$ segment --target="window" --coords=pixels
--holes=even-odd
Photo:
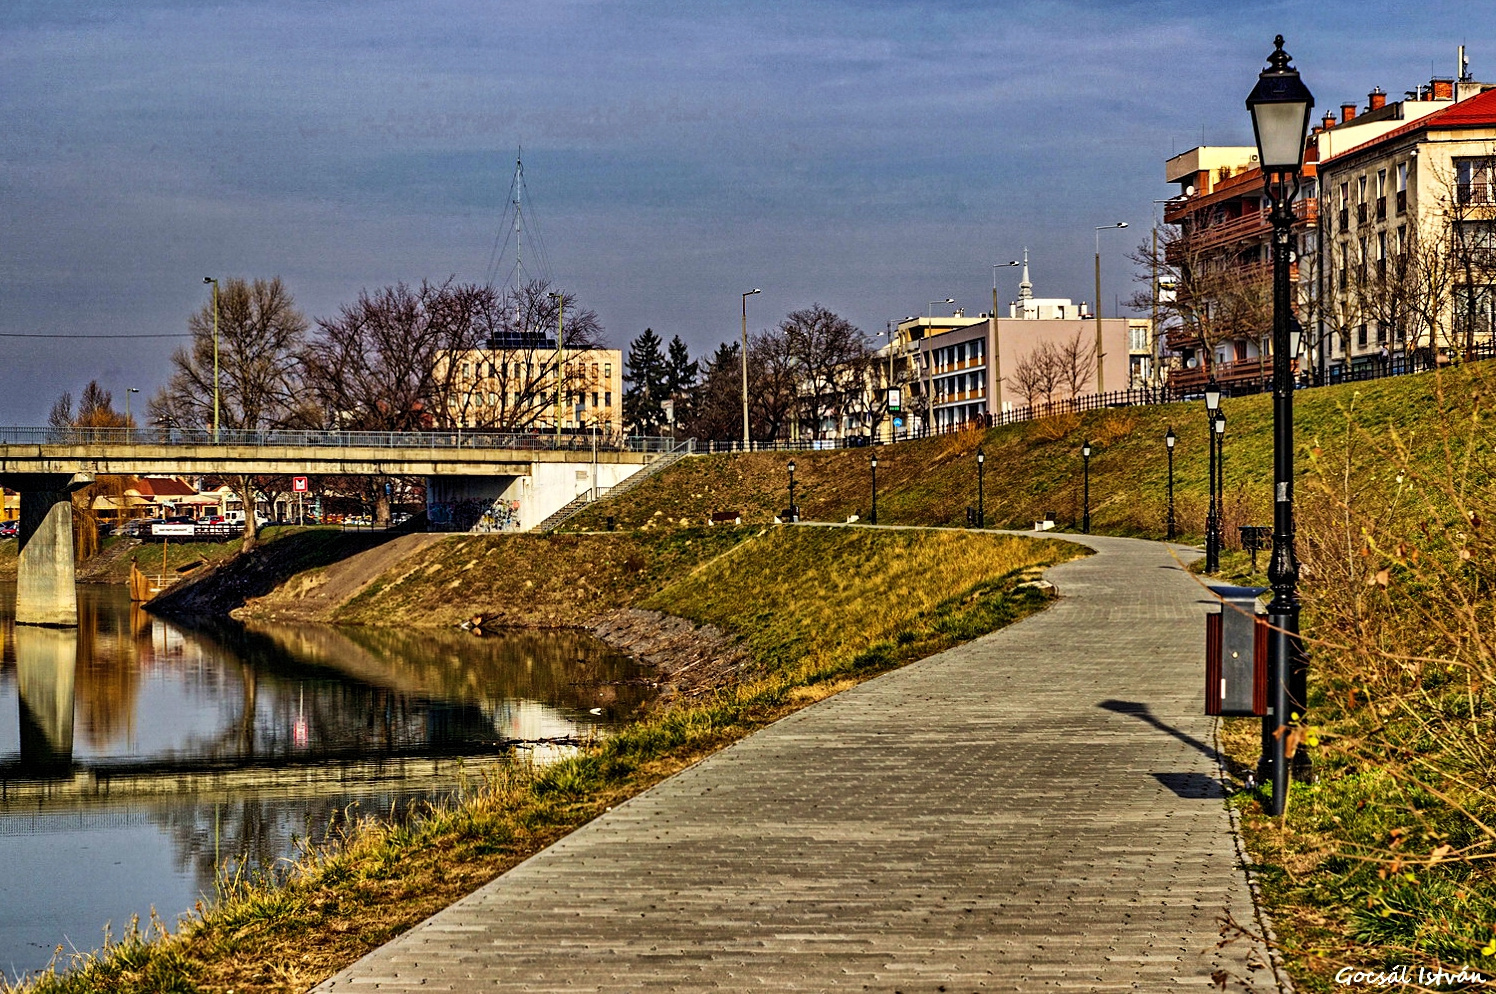
[[[1368,342],[1368,332],[1367,325],[1363,323],[1357,327],[1357,346],[1363,348],[1367,346]]]
[[[1468,256],[1470,261],[1480,267],[1496,267],[1496,222],[1488,221],[1466,221],[1457,225],[1457,244],[1461,253]]]
[[[1396,231],[1396,238],[1395,243],[1397,255],[1402,256],[1407,255],[1407,239],[1406,235],[1407,231],[1406,225],[1399,225]]]
[[[611,408],[613,403],[611,391],[607,391],[604,395],[605,399],[605,406]]]
[[[1349,200],[1347,183],[1341,183],[1339,187],[1338,206],[1338,212],[1339,230],[1343,232],[1348,230],[1348,204]]]
[[[611,363],[605,363],[604,366],[604,377],[611,380],[612,374],[612,368]]]
[[[1380,220],[1386,218],[1386,186],[1387,172],[1385,168],[1378,171],[1376,185],[1376,217]]]
[[[1496,200],[1496,164],[1496,156],[1477,159],[1455,159],[1457,197],[1461,203],[1490,203]]]
[[[1454,326],[1457,334],[1475,337],[1489,337],[1496,326],[1496,286],[1488,285],[1463,285],[1455,288]]]

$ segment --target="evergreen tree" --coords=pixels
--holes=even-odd
[[[690,359],[687,345],[676,334],[669,345],[666,363],[666,383],[667,395],[674,401],[674,421],[678,425],[689,421],[696,404],[698,381],[700,377],[700,367],[698,362]]]
[[[668,369],[660,337],[647,327],[640,336],[630,342],[624,373],[626,387],[624,397],[624,420],[630,431],[636,434],[658,435],[665,420],[661,403],[668,395]]]

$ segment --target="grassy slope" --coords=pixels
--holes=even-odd
[[[743,638],[758,663],[755,683],[725,691],[707,703],[684,703],[625,729],[611,740],[536,774],[513,770],[474,788],[460,804],[423,813],[404,826],[365,825],[342,850],[306,859],[283,885],[247,884],[188,922],[173,937],[129,937],[104,961],[90,961],[33,985],[40,992],[301,991],[624,798],[773,720],[867,677],[1010,623],[1043,606],[1043,594],[1018,584],[1036,568],[1079,553],[1069,544],[977,534],[816,529],[716,529],[703,533],[637,538],[602,536],[563,540],[578,562],[608,550],[620,564],[634,557],[639,568],[619,572],[603,596],[625,604],[646,601],[721,626]],[[537,539],[487,538],[457,554],[497,552],[496,567],[533,556]],[[578,606],[599,598],[555,587],[531,602],[544,618],[573,596]],[[497,597],[528,590],[524,578],[495,567]],[[680,568],[690,558],[695,565],[660,589],[665,562]],[[447,582],[428,577],[408,583],[439,593]],[[866,624],[874,606],[878,624]]]
[[[879,523],[959,525],[977,500],[976,448],[985,449],[984,509],[989,526],[1027,528],[1046,511],[1054,511],[1061,528],[1078,526],[1082,500],[1081,442],[1091,440],[1091,504],[1093,528],[1101,532],[1162,537],[1166,522],[1167,468],[1163,436],[1171,425],[1179,436],[1175,454],[1176,512],[1182,537],[1202,534],[1208,457],[1203,404],[1191,403],[1099,411],[864,450],[701,456],[686,459],[630,493],[602,503],[572,520],[567,530],[599,529],[611,514],[621,527],[668,527],[681,518],[698,525],[714,511],[741,511],[748,522],[766,522],[788,503],[786,462],[796,461],[797,502],[807,520],[842,521],[854,513],[866,518],[870,501],[869,452],[878,453]],[[1345,431],[1345,412],[1353,408],[1362,427],[1370,431],[1432,434],[1436,427],[1435,376],[1427,375],[1297,392],[1296,421],[1300,448],[1334,445]],[[1270,524],[1271,397],[1226,398],[1226,522],[1232,543],[1239,524]],[[1460,403],[1487,384],[1482,365],[1442,374],[1450,398]],[[1300,477],[1312,472],[1309,458],[1298,459]]]

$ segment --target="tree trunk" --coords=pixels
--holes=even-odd
[[[238,477],[240,494],[245,514],[243,539],[241,551],[250,551],[258,545],[257,507],[254,496],[254,488],[251,478],[247,475]]]

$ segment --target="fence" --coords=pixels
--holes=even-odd
[[[222,430],[216,434],[210,429],[166,427],[135,428],[115,427],[0,427],[0,444],[21,445],[94,445],[285,447],[380,448],[389,449],[494,449],[536,451],[591,451],[594,445],[607,451],[668,452],[677,443],[669,437],[638,436],[572,431],[558,435],[553,432],[492,432],[458,429],[418,431],[326,431],[275,429],[259,430]]]

